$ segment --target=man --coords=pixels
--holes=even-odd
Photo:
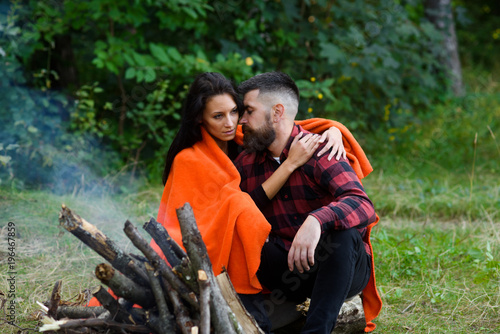
[[[328,161],[327,157],[314,155],[305,165],[294,171],[279,192],[271,200],[261,185],[279,166],[286,158],[291,144],[295,137],[306,132],[293,122],[298,111],[299,91],[292,79],[284,73],[272,72],[258,75],[242,83],[239,87],[240,93],[244,95],[245,112],[239,122],[243,125],[245,151],[240,154],[235,163],[241,175],[241,189],[251,194],[273,228],[262,250],[261,263],[257,275],[262,285],[269,290],[299,303],[310,297],[311,301],[303,333],[330,333],[335,325],[338,314],[345,299],[360,293],[367,285],[371,275],[371,251],[366,228],[377,220],[372,203],[367,196],[356,174],[345,159]],[[372,308],[369,312],[371,319],[367,316],[367,330],[373,330],[375,326],[370,321],[380,312],[381,302],[375,290],[368,293],[369,297],[365,304]],[[243,298],[243,302],[264,328],[270,324],[262,316],[262,307],[256,307],[258,299]],[[375,289],[374,281],[370,286],[371,290]]]

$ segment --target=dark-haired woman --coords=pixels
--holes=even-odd
[[[182,238],[176,213],[176,209],[189,202],[192,206],[199,230],[206,245],[215,276],[226,268],[236,291],[241,294],[253,294],[261,291],[261,286],[256,276],[260,261],[260,252],[270,230],[270,226],[249,195],[239,190],[240,176],[231,159],[237,156],[237,144],[233,141],[237,131],[239,113],[242,109],[236,90],[230,81],[219,73],[203,73],[196,78],[190,88],[185,101],[180,129],[168,152],[163,176],[164,190],[157,219],[168,231],[171,236],[178,244],[182,245]],[[307,135],[299,141],[295,141],[288,158],[262,187],[270,199],[286,181],[289,175],[310,158],[319,145],[320,135]],[[163,254],[153,240],[152,245],[158,253]]]

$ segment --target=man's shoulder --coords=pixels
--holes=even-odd
[[[234,161],[234,163],[237,167],[251,165],[255,163],[257,159],[257,156],[256,152],[248,152],[247,150],[243,150]]]

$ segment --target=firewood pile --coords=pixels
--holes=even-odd
[[[40,330],[51,333],[179,333],[262,333],[255,320],[245,311],[225,272],[215,278],[205,246],[197,227],[192,208],[187,203],[177,211],[182,234],[182,240],[185,251],[172,239],[162,225],[152,219],[145,223],[143,227],[157,243],[166,258],[166,262],[158,255],[134,225],[128,221],[124,223],[124,232],[140,254],[127,254],[113,241],[91,224],[73,212],[63,204],[59,217],[60,225],[100,255],[108,263],[100,263],[95,270],[95,276],[104,284],[92,293],[102,306],[92,307],[61,305],[60,297],[61,281],[56,282],[50,298],[43,307],[43,325]]]

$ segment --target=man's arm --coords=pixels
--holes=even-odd
[[[268,199],[272,199],[279,191],[286,182],[292,173],[298,168],[306,163],[316,151],[319,145],[320,137],[314,134],[308,134],[303,136],[301,131],[294,139],[291,145],[289,153],[287,158],[278,168],[262,185],[262,187]]]
[[[330,163],[325,162],[324,158],[320,158],[317,163],[314,169],[314,178],[317,183],[334,195],[334,201],[312,212],[306,219],[297,232],[292,243],[288,256],[288,264],[290,271],[295,266],[299,272],[310,269],[310,265],[314,265],[314,253],[320,238],[321,230],[328,230],[332,229],[343,230],[351,228],[367,226],[376,219],[374,208],[355,173],[346,161],[342,161]]]
[[[375,221],[376,218],[373,204],[367,195],[358,177],[347,161],[331,162],[327,161],[323,158],[319,158],[314,169],[314,179],[320,186],[327,190],[334,196],[334,200],[330,203],[310,213],[320,222],[323,231],[332,229],[341,230],[364,227]]]
[[[309,134],[303,135],[301,133],[295,137],[291,145],[287,159],[260,185],[253,190],[249,192],[251,197],[259,208],[262,210],[266,207],[283,186],[294,171],[309,161],[312,156],[317,150],[321,137],[315,134]],[[245,183],[248,177],[244,176],[244,172],[236,159],[235,164],[242,177],[241,189],[245,190],[249,188]]]

